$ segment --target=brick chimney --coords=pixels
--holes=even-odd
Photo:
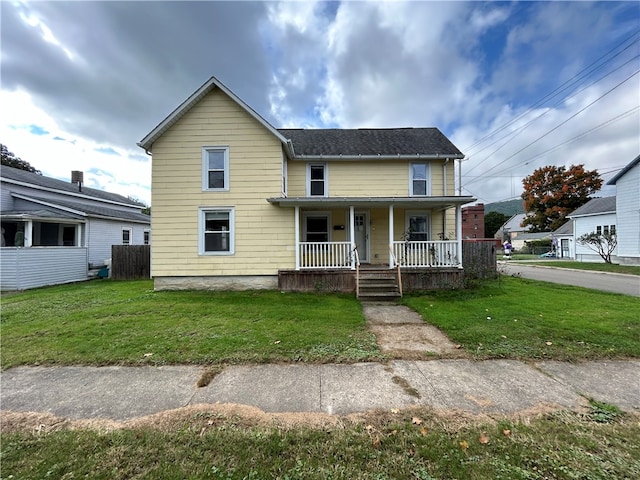
[[[82,190],[83,176],[83,172],[81,171],[72,171],[71,174],[71,183],[76,184],[77,184],[78,188],[78,191],[81,192]]]

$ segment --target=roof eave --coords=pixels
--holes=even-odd
[[[425,154],[415,153],[417,154],[375,155],[362,154],[354,155],[305,155],[301,154],[295,155],[294,160],[313,161],[336,161],[343,160],[347,161],[360,160],[368,161],[375,160],[435,160],[458,159],[465,159],[465,154]]]
[[[271,204],[284,207],[307,206],[331,206],[342,207],[350,205],[369,206],[376,206],[381,207],[387,205],[428,206],[435,208],[442,207],[447,208],[454,206],[463,205],[477,200],[477,198],[469,196],[446,196],[441,197],[274,197],[265,199]]]

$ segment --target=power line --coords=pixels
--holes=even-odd
[[[536,102],[524,112],[510,121],[495,129],[470,146],[463,149],[464,152],[470,150],[475,146],[499,132],[515,122],[527,114],[533,109],[545,101],[548,97],[552,98],[562,91],[566,90],[571,84],[575,83],[573,80],[586,75],[583,75],[586,71],[616,50],[637,35],[640,31],[636,30],[633,34],[626,38],[621,42],[582,70]],[[621,51],[605,62],[603,64],[612,60],[621,54],[638,41],[634,40]],[[594,71],[601,68],[602,64],[593,70]]]
[[[640,73],[640,70],[637,70],[621,82],[603,94],[595,100],[579,110],[568,118],[519,150],[506,158],[492,167],[485,171],[485,175],[496,168],[536,143],[567,123],[581,113],[621,86],[639,73]]]

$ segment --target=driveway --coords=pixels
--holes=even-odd
[[[508,275],[518,275],[525,278],[561,284],[570,285],[640,297],[640,276],[560,268],[506,261],[500,261],[498,265],[498,271]]]

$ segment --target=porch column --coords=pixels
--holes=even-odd
[[[32,247],[33,243],[33,221],[29,220],[25,222],[24,241],[23,246],[26,247]]]
[[[75,246],[78,247],[82,247],[82,232],[83,224],[80,223],[76,225],[76,233]]]
[[[350,206],[349,209],[350,236],[350,248],[352,251],[355,247],[355,210],[354,206]],[[351,255],[351,270],[355,270],[356,266],[356,262],[355,255]]]
[[[456,205],[456,234],[458,253],[458,268],[462,269],[462,224],[461,205]]]
[[[300,207],[295,205],[294,210],[294,218],[295,226],[294,224],[295,240],[295,269],[300,271],[300,229],[299,224],[300,226]]]
[[[394,258],[393,254],[394,244],[393,245],[394,239],[393,233],[394,231],[394,208],[392,204],[389,207],[389,222],[388,220],[389,228],[389,233],[388,231],[389,237],[389,269],[394,268]]]

